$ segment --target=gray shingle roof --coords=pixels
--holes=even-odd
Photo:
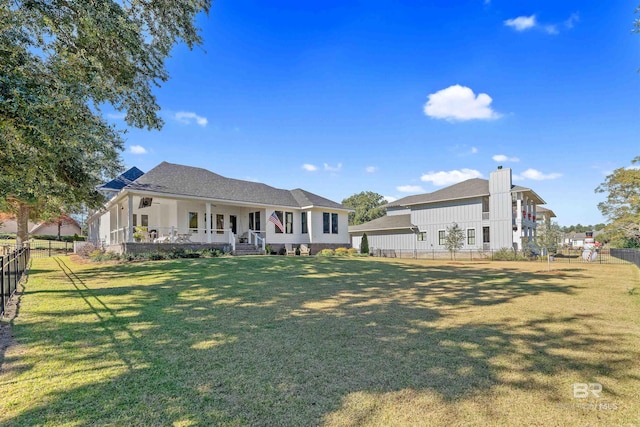
[[[478,178],[473,178],[441,189],[430,193],[408,196],[390,203],[386,206],[391,208],[439,202],[443,201],[463,199],[486,196],[489,196],[489,180]],[[512,185],[511,192],[528,192],[532,193],[539,199],[538,203],[544,203],[544,201],[529,188],[516,185]]]
[[[389,207],[396,207],[413,205],[431,203],[448,200],[452,200],[476,197],[485,196],[489,196],[489,181],[485,179],[473,178],[430,193],[409,196],[395,201],[387,205]]]
[[[359,232],[379,230],[402,229],[408,229],[412,228],[411,219],[411,214],[403,214],[401,215],[387,215],[373,220],[366,223],[347,227],[349,232]]]
[[[252,203],[266,205],[301,208],[309,206],[348,210],[349,209],[338,203],[301,189],[289,190],[279,189],[260,183],[223,177],[205,169],[163,162],[130,184],[126,188],[132,191],[140,190],[168,194],[187,196],[224,201]]]

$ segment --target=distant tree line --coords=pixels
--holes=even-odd
[[[569,226],[563,226],[559,229],[564,233],[571,233],[576,232],[581,233],[589,231],[601,231],[605,228],[606,224],[600,223],[593,225],[583,225],[579,223],[578,224]]]

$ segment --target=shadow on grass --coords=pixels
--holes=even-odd
[[[606,370],[622,377],[633,362],[632,357],[577,359],[561,351],[569,345],[574,351],[587,351],[594,346],[613,345],[620,337],[613,333],[583,332],[580,317],[556,315],[510,323],[482,322],[441,326],[454,311],[506,304],[514,299],[546,293],[570,295],[576,290],[564,278],[517,271],[452,265],[422,266],[416,264],[315,258],[285,258],[259,257],[177,261],[106,266],[74,272],[75,267],[62,259],[57,260],[70,285],[63,295],[82,298],[84,308],[62,313],[53,311],[47,314],[58,320],[19,326],[17,333],[32,345],[62,349],[51,355],[64,364],[93,362],[96,373],[119,365],[124,373],[47,396],[47,403],[5,421],[7,425],[73,423],[77,424],[164,425],[175,423],[262,425],[307,425],[320,423],[324,416],[339,409],[345,396],[356,391],[385,392],[408,389],[429,390],[449,402],[472,397],[504,385],[526,390],[532,387],[529,376],[541,373],[550,376],[573,369],[586,377]],[[490,361],[503,357],[523,362],[502,367]],[[72,316],[92,315],[91,323],[79,324],[67,320]],[[553,400],[555,391],[543,383],[534,386],[547,390]]]

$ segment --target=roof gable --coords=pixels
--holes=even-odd
[[[347,210],[348,209],[340,204],[301,189],[291,190],[278,189],[262,183],[228,178],[202,168],[200,168],[163,162],[125,187],[131,191],[140,190],[167,194],[187,196],[209,199],[221,200],[297,208],[313,206]]]

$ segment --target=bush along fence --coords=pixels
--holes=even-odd
[[[516,251],[512,249],[489,250],[485,251],[473,250],[465,249],[457,251],[455,255],[448,251],[444,250],[386,249],[371,248],[370,255],[378,257],[434,260],[480,261],[514,261],[547,262],[547,256],[533,253],[529,251]],[[591,253],[589,257],[584,256],[584,251],[575,249],[564,249],[554,254],[551,254],[551,261],[555,263],[588,263],[611,264],[625,264],[633,261],[614,256],[612,252],[615,249],[600,249],[595,256]]]
[[[617,258],[634,264],[640,268],[640,249],[611,249],[611,256],[615,257]]]
[[[15,292],[19,283],[27,269],[30,256],[30,251],[29,247],[24,247],[11,252],[8,255],[0,256],[0,286],[1,298],[0,315],[4,315],[6,305]]]

